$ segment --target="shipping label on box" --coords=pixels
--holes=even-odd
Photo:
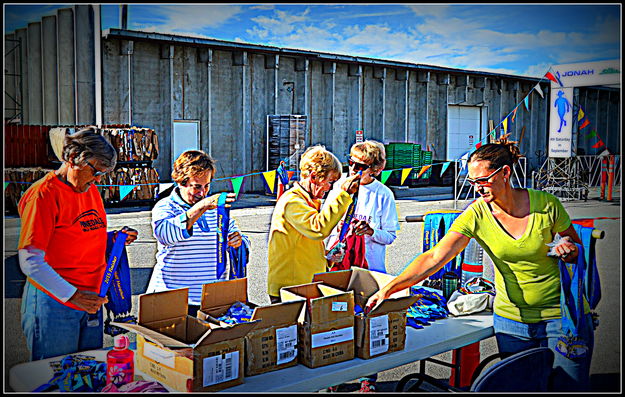
[[[245,336],[245,356],[240,358],[245,360],[244,370],[245,376],[251,376],[297,365],[297,322],[305,302],[301,299],[295,301],[279,303],[266,306],[258,306],[248,301],[247,288],[247,278],[238,279],[206,284],[203,287],[201,306],[197,317],[208,320],[223,315],[234,302],[242,302],[254,310],[250,321],[257,322],[256,328]]]

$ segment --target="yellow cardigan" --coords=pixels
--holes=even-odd
[[[351,196],[346,192],[342,190],[331,203],[320,212],[321,200],[313,199],[297,182],[293,187],[283,194],[278,201],[272,215],[269,238],[268,255],[268,294],[272,296],[279,296],[280,287],[311,283],[314,274],[327,271],[326,265],[324,241],[342,218],[352,200]]]

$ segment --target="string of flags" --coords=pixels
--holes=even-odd
[[[583,110],[582,106],[580,104],[577,117],[578,127],[578,132],[590,125],[590,121]],[[595,129],[591,129],[589,133],[584,136],[585,139],[588,139],[596,137],[598,139],[596,143],[591,146],[594,149],[600,149],[601,147],[605,147],[605,144]]]
[[[516,116],[519,108],[525,107],[526,111],[530,112],[530,97],[535,90],[544,100],[544,94],[540,86],[541,82],[546,79],[563,86],[558,76],[554,76],[550,70],[545,75],[511,111],[483,138],[474,145],[472,149],[466,152],[456,160],[430,164],[420,167],[417,174],[417,178],[421,178],[433,165],[442,164],[440,173],[442,177],[452,162],[460,162],[462,170],[466,167],[468,157],[471,152],[480,148],[489,138],[494,140],[496,136],[496,131],[500,126],[503,131],[501,135],[507,134],[510,124],[515,122]],[[289,171],[285,162],[281,161],[277,169],[247,174],[214,179],[214,181],[229,180],[233,191],[237,197],[246,177],[257,175],[261,175],[266,189],[273,195],[276,190],[277,182],[286,186],[296,171]],[[379,177],[383,185],[394,171],[401,171],[400,183],[402,186],[414,168],[408,168],[383,170]],[[137,186],[148,185],[155,185],[155,182],[146,184],[124,185],[96,185],[100,186],[119,186],[121,201]],[[578,131],[585,128],[591,124],[580,105],[578,113]],[[584,137],[588,139],[595,137],[599,140],[591,147],[595,149],[602,148],[605,144],[594,129]],[[174,183],[159,183],[159,193],[171,187]],[[31,183],[29,182],[4,182],[5,190],[9,183]]]

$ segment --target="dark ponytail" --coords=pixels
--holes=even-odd
[[[514,141],[508,141],[507,139],[510,134],[504,135],[496,141],[482,146],[472,153],[469,157],[468,162],[479,161],[490,161],[490,169],[496,169],[501,167],[507,165],[511,168],[522,156],[518,147]]]

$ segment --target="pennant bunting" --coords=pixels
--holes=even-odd
[[[4,182],[4,187],[5,191],[7,187],[9,183],[10,182]]]
[[[244,178],[244,176],[240,176],[238,177],[232,178],[231,180],[232,188],[237,198]]]
[[[382,172],[380,178],[381,183],[383,184],[387,181],[389,177],[392,172],[392,170],[385,170],[383,171]]]
[[[590,138],[598,136],[597,135],[597,134],[596,130],[592,130],[590,133],[585,136],[586,139]]]
[[[403,185],[404,182],[412,170],[412,168],[406,168],[402,169],[402,175],[400,184]]]
[[[534,87],[537,92],[538,92],[542,99],[543,98],[544,100],[544,94],[540,86],[540,83],[539,83]]]
[[[590,121],[586,118],[578,128],[580,130],[586,127],[590,124]]]
[[[475,148],[476,150],[480,148],[482,146],[482,142],[480,140],[475,146]]]
[[[451,163],[452,162],[447,162],[443,164],[441,170],[440,176],[442,177],[442,176],[445,172]]]
[[[511,119],[512,123],[513,122],[515,121],[516,113],[517,113],[518,105],[517,106],[513,111]]]
[[[120,186],[119,187],[120,197],[120,201],[124,199],[136,186],[137,185],[122,185]]]
[[[430,165],[425,165],[427,166],[423,166],[419,172],[417,177],[419,178],[420,177],[432,166]]]
[[[506,117],[503,121],[502,123],[503,125],[504,134],[507,133],[508,125],[508,118]]]
[[[563,85],[560,80],[556,78],[551,72],[547,72],[547,74],[543,77],[545,77],[550,80],[557,84],[559,84],[561,88]]]
[[[602,140],[600,138],[599,141],[591,147],[594,149],[601,148],[599,147],[604,146],[604,144]]]
[[[578,114],[578,121],[579,121],[584,117],[584,113],[581,107],[580,108]]]
[[[529,95],[524,98],[524,104],[527,111],[531,110],[529,108]]]
[[[276,174],[276,170],[272,170],[274,171],[268,171],[263,173],[263,179],[266,185],[266,186],[272,195],[274,193],[275,183]]]

